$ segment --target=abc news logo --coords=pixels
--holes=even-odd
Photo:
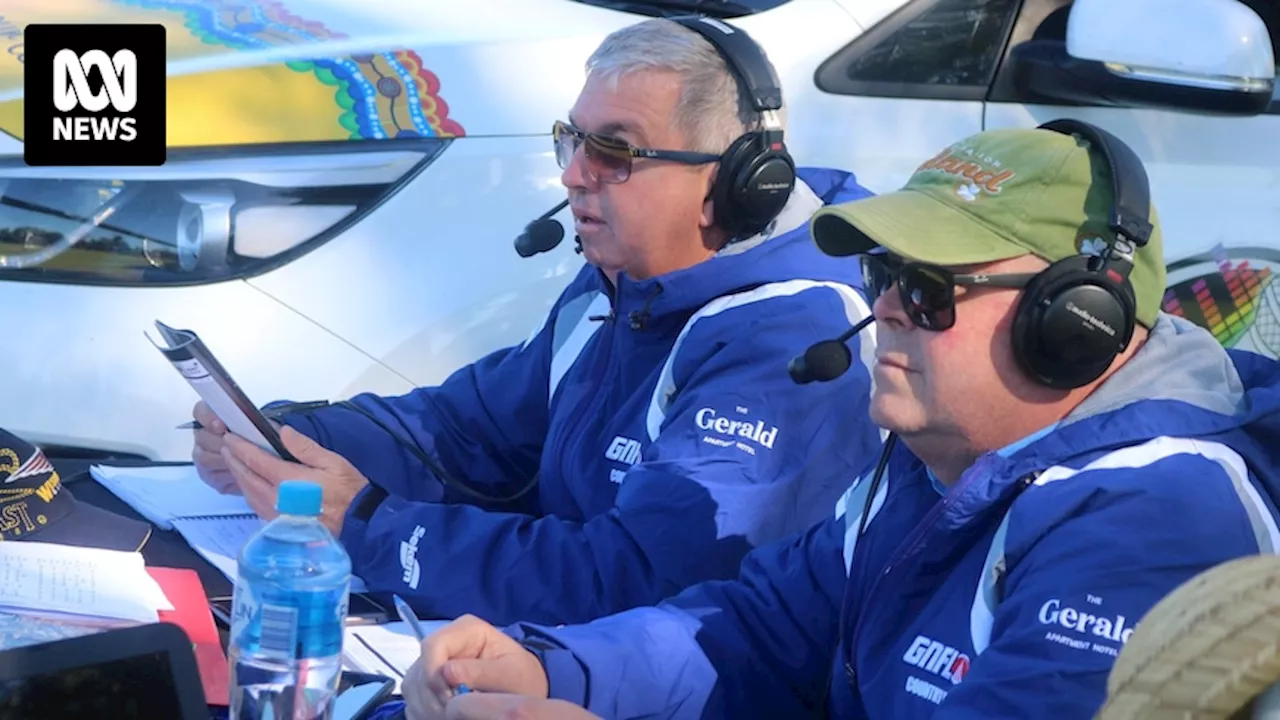
[[[69,49],[62,49],[54,55],[53,101],[57,110],[63,113],[74,113],[78,108],[93,113],[99,113],[109,105],[119,114],[131,113],[137,105],[137,55],[129,50],[120,50],[111,57],[101,50],[91,50],[81,56]],[[108,117],[92,115],[70,115],[63,117],[54,117],[53,140],[119,140],[127,142],[137,139],[136,119],[127,115]],[[91,90],[85,68],[96,68],[102,76],[102,91],[95,93]]]
[[[163,25],[32,25],[24,30],[24,161],[32,166],[138,166],[163,164],[166,156],[165,32]]]

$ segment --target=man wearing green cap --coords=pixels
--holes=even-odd
[[[664,603],[565,628],[520,624],[499,631],[472,617],[443,628],[424,643],[423,659],[405,683],[414,718],[438,717],[448,703],[478,707],[474,699],[450,700],[454,686],[568,701],[604,717],[720,718],[1091,718],[1103,701],[1108,672],[1143,616],[1161,597],[1200,571],[1236,557],[1277,551],[1275,448],[1280,447],[1280,368],[1269,358],[1224,350],[1207,331],[1159,311],[1164,285],[1160,230],[1139,160],[1123,143],[1093,127],[1057,121],[1044,129],[993,130],[959,141],[924,163],[900,191],[818,211],[810,224],[816,242],[829,255],[859,255],[877,323],[871,417],[892,434],[883,458],[851,486],[828,522],[748,554],[736,581],[699,584]]]

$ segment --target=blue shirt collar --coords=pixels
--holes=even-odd
[[[1060,424],[1055,422],[1003,447],[995,453],[1002,457],[1008,457],[1029,444],[1053,431]],[[946,495],[947,487],[940,482],[932,471],[926,467],[928,477],[932,486],[939,495]]]

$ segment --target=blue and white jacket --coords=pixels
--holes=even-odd
[[[834,516],[801,534],[755,550],[744,561],[738,579],[701,583],[663,604],[559,629],[520,623],[507,630],[543,656],[552,695],[579,703],[607,718],[862,718],[887,719],[1091,718],[1104,700],[1107,674],[1141,618],[1163,596],[1202,570],[1240,556],[1277,551],[1276,499],[1280,455],[1280,364],[1257,354],[1224,351],[1207,332],[1183,320],[1162,315],[1143,348],[1058,426],[979,460],[941,497],[924,466],[901,444],[894,450],[861,539],[856,536],[867,492],[864,475],[837,504]]]
[[[542,325],[522,344],[492,353],[435,386],[390,399],[359,395],[352,400],[427,453],[452,477],[491,496],[513,495],[537,476],[536,492],[504,508],[480,503],[436,480],[429,468],[372,421],[341,405],[289,418],[286,422],[354,463],[372,483],[351,504],[340,537],[370,592],[401,594],[421,616],[448,617],[470,612],[494,622],[578,623],[636,606],[651,605],[701,580],[733,577],[748,550],[818,523],[848,486],[848,478],[879,452],[880,435],[867,416],[870,344],[853,341],[854,367],[834,382],[797,385],[788,377],[787,362],[816,341],[834,337],[868,314],[855,261],[822,256],[808,236],[807,219],[823,204],[870,196],[848,172],[805,170],[771,237],[746,240],[693,267],[641,282],[621,277],[616,289],[590,265],[565,290]]]

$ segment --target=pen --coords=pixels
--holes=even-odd
[[[420,643],[425,640],[425,634],[416,615],[404,600],[398,595],[393,595],[393,601],[398,614],[402,621],[409,625]]]
[[[419,620],[414,612],[402,598],[397,594],[393,594],[392,598],[398,614],[402,621],[409,625],[420,643],[425,640],[425,634]],[[471,692],[465,683],[459,685],[456,689],[457,694],[465,694]]]

